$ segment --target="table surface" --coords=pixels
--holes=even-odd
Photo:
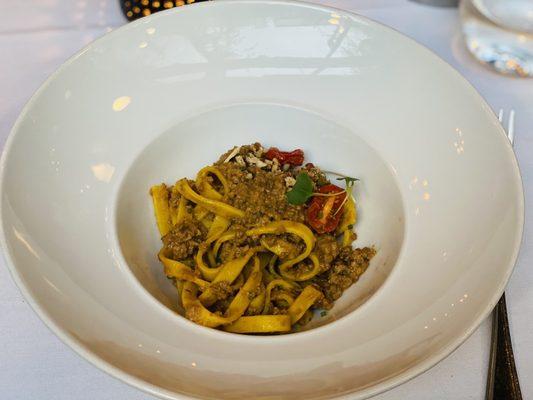
[[[126,23],[118,6],[118,0],[26,0],[0,2],[0,143],[2,147],[17,116],[32,94],[58,66],[78,50],[98,37]],[[111,399],[146,400],[152,397],[109,376],[78,356],[49,331],[30,308],[11,279],[4,260],[0,260],[0,391],[2,399],[67,399],[90,400]],[[515,150],[521,167],[526,199],[526,211],[533,203],[533,81],[501,76],[477,63],[467,52],[461,38],[457,10],[448,8],[434,8],[402,0],[314,0],[320,3],[354,11],[393,27],[431,49],[463,74],[485,98],[494,109],[516,110],[516,131]],[[379,400],[408,399],[482,399],[484,395],[490,336],[490,321],[486,320],[472,336],[449,357],[427,372],[405,384],[374,398]],[[528,268],[533,260],[532,230],[533,224],[530,214],[526,214],[525,232],[520,257],[507,289],[507,300],[516,361],[520,377],[524,399],[533,397],[533,358],[533,279],[533,269]]]

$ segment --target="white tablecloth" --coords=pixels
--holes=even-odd
[[[116,0],[5,0],[0,2],[0,147],[4,143],[13,124],[24,104],[49,75],[70,56],[92,40],[125,23]],[[133,400],[153,398],[103,373],[78,356],[51,333],[29,307],[10,278],[4,261],[0,260],[0,363],[0,398],[8,400],[21,399]],[[514,109],[516,113],[516,137],[515,148],[521,167],[526,195],[526,210],[533,205],[533,81],[500,76],[480,65],[469,56],[461,40],[457,10],[424,6],[402,0],[323,0],[317,2],[355,11],[391,26],[430,48],[462,73],[478,90],[494,108]],[[451,356],[421,376],[376,398],[381,400],[406,399],[482,399],[484,395],[491,323],[486,320],[477,331]],[[532,216],[527,213],[524,239],[519,261],[508,287],[507,296],[516,360],[524,398],[533,398],[533,274]]]

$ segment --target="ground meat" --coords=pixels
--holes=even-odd
[[[298,174],[300,170],[293,168],[259,168],[245,160],[252,154],[258,155],[257,151],[262,148],[258,143],[250,146],[241,146],[237,154],[242,157],[243,163],[223,162],[231,151],[222,156],[217,165],[228,181],[229,189],[224,198],[228,203],[244,211],[247,217],[239,221],[243,231],[253,226],[264,225],[272,221],[284,219],[305,223],[305,206],[293,206],[286,201],[287,179],[291,182]],[[320,261],[321,273],[309,282],[316,284],[324,294],[324,298],[315,307],[329,309],[345,290],[355,283],[368,266],[370,260],[376,252],[372,248],[354,249],[350,247],[342,248],[335,236],[331,234],[318,235],[314,251]],[[292,258],[303,251],[303,244],[294,239],[293,235],[268,236],[265,237],[269,245],[280,245],[287,250],[280,259],[284,260]],[[245,242],[241,239],[226,243],[221,248],[220,257],[225,260],[242,256],[250,247],[260,243]],[[317,187],[328,183],[326,176],[320,169],[308,163],[304,168]],[[292,267],[291,272],[297,274],[303,274],[311,270],[312,266],[308,261],[303,261]],[[299,244],[296,248],[293,243]]]
[[[270,309],[270,313],[274,315],[283,315],[287,314],[288,310],[287,308],[280,308],[275,306]]]
[[[250,229],[281,220],[289,220],[306,224],[307,205],[292,205],[287,200],[286,194],[296,182],[296,178],[303,169],[309,175],[316,189],[329,183],[324,173],[312,164],[296,167],[288,164],[282,165],[275,159],[270,161],[264,157],[265,149],[258,143],[233,148],[228,151],[214,164],[224,177],[227,185],[211,173],[205,178],[215,190],[222,195],[222,201],[243,211],[245,216],[231,218],[229,230],[236,235],[223,242],[217,253],[213,253],[213,243],[205,243],[213,215],[202,216],[201,210],[191,201],[187,201],[185,221],[173,227],[171,231],[163,237],[164,248],[169,257],[186,263],[200,276],[194,257],[200,246],[211,249],[204,261],[220,266],[234,259],[242,257],[251,249],[262,245],[275,251],[280,256],[273,259],[272,274],[264,266],[272,259],[265,253],[259,253],[263,270],[263,280],[259,286],[248,292],[250,302],[264,290],[266,285],[279,274],[279,265],[304,253],[305,243],[296,235],[285,233],[273,235],[249,236],[245,233]],[[284,295],[288,294],[295,300],[305,286],[312,285],[324,294],[298,323],[296,327],[304,325],[313,317],[312,309],[330,309],[335,301],[364,273],[376,251],[372,248],[353,249],[349,246],[341,247],[340,238],[333,233],[316,235],[316,243],[312,251],[319,261],[320,273],[306,281],[299,281],[293,290],[277,288],[271,291],[270,314],[287,314],[290,300]],[[215,304],[209,306],[209,310],[217,315],[225,315],[229,306],[250,275],[253,264],[251,260],[234,282],[219,282],[210,286],[216,298]],[[315,267],[310,257],[290,267],[290,273],[302,279]],[[169,202],[171,215],[174,219],[182,198],[174,186],[170,191]],[[192,306],[187,312],[187,317],[200,323],[200,309]],[[246,310],[247,316],[262,313],[263,305],[256,304],[255,309]],[[192,189],[201,192],[194,181],[188,180]],[[350,232],[351,238],[356,239],[355,233]]]
[[[296,331],[310,322],[313,317],[313,313],[311,310],[307,310],[302,317],[298,322],[294,328]]]
[[[311,179],[315,184],[318,187],[323,186],[329,183],[329,182],[326,176],[321,170],[310,163],[306,164],[305,169]]]
[[[233,162],[235,157],[239,155],[243,158],[251,154],[259,158],[263,157],[264,150],[263,146],[257,142],[251,145],[245,145],[230,149],[222,155],[221,155],[219,159],[214,165],[220,165],[229,162]],[[233,155],[229,160],[227,158]]]
[[[219,282],[213,283],[210,287],[212,290],[213,295],[215,296],[217,300],[224,300],[228,298],[233,292],[233,290],[230,284],[226,281],[221,281]]]
[[[218,166],[228,182],[229,189],[223,199],[233,206],[244,211],[246,215],[243,224],[249,226],[263,225],[276,220],[288,219],[299,222],[305,222],[305,214],[303,206],[290,205],[286,199],[287,186],[284,179],[291,173],[281,171],[275,172],[265,171],[257,167],[242,167],[235,163],[225,163]],[[247,178],[247,174],[252,174],[252,179]]]
[[[249,293],[249,300],[253,300],[255,297],[259,295],[262,289],[262,287],[258,285],[256,288],[252,289]]]
[[[174,226],[170,232],[162,238],[165,249],[168,254],[170,254],[173,259],[178,260],[186,259],[194,254],[199,246],[206,238],[206,229],[199,221],[192,219],[188,219]]]
[[[305,245],[300,241],[295,242],[293,236],[285,234],[276,236],[270,235],[265,235],[261,238],[264,243],[271,248],[275,248],[281,252],[278,255],[282,261],[291,259],[295,258],[304,251]]]
[[[229,306],[233,298],[228,298],[226,299],[217,301],[211,306],[209,308],[211,311],[218,315],[223,315]]]
[[[314,280],[320,288],[325,297],[316,304],[318,308],[330,309],[335,301],[341,296],[343,292],[356,282],[359,278],[366,270],[371,259],[376,253],[374,249],[369,247],[353,249],[349,247],[343,247],[340,251],[338,255],[334,260],[329,270],[317,276]]]
[[[237,225],[231,228],[233,231],[237,231],[237,236],[232,240],[224,242],[221,246],[218,255],[219,260],[223,263],[227,262],[236,258],[242,257],[247,253],[250,248],[260,244],[249,237],[247,237],[245,233],[246,229],[241,226]]]
[[[299,262],[289,269],[290,274],[298,278],[301,278],[303,274],[304,275],[310,272],[314,267],[313,263],[310,260],[306,259],[306,260]]]
[[[171,189],[170,193],[169,204],[170,208],[172,208],[177,209],[179,204],[180,198],[181,200],[181,196],[179,193],[175,188],[175,186],[174,185]]]
[[[321,265],[327,266],[327,268],[321,268],[324,270],[328,269],[333,260],[338,256],[339,252],[339,245],[335,237],[328,234],[318,236],[316,243],[314,252],[317,256],[319,260]]]

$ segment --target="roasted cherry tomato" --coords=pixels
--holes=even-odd
[[[321,234],[331,232],[335,230],[339,223],[343,212],[340,209],[343,205],[346,195],[345,190],[333,184],[329,184],[321,187],[318,191],[319,193],[328,194],[340,193],[338,195],[330,196],[314,196],[307,210],[307,220],[309,224],[316,232]]]
[[[295,166],[299,166],[303,164],[304,158],[304,153],[301,149],[297,149],[293,151],[289,152],[281,151],[276,147],[272,147],[265,153],[265,157],[270,160],[273,160],[275,157],[279,162],[281,164],[289,164]]]

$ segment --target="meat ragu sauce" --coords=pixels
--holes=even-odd
[[[319,169],[311,164],[302,165],[303,152],[299,150],[289,153],[273,149],[266,150],[258,143],[234,148],[223,154],[217,162],[199,172],[196,180],[181,180],[171,187],[159,185],[152,188],[157,221],[162,235],[163,247],[159,257],[165,266],[165,273],[176,282],[188,318],[200,324],[238,333],[284,333],[297,330],[313,317],[312,310],[329,310],[346,289],[353,285],[366,270],[376,251],[372,248],[352,248],[352,243],[356,238],[353,228],[356,218],[355,204],[350,191],[333,185]],[[236,271],[231,272],[232,264],[240,264]],[[346,180],[348,188],[356,180]],[[169,210],[164,210],[165,200]]]

